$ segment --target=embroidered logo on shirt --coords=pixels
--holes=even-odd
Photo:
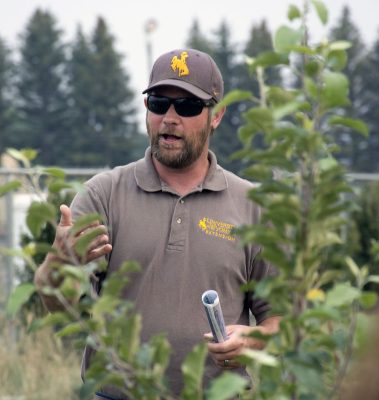
[[[235,226],[235,225],[220,221],[205,217],[200,219],[198,223],[198,227],[202,230],[201,231],[208,235],[214,236],[219,238],[231,241],[235,241],[236,237],[230,232]]]
[[[178,73],[179,77],[189,75],[189,71],[188,67],[186,63],[186,59],[188,58],[188,53],[185,51],[183,51],[180,56],[180,59],[176,56],[173,57],[171,61],[171,67],[174,72],[178,69]]]

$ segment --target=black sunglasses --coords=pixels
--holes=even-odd
[[[148,110],[156,114],[160,115],[164,115],[168,110],[173,103],[176,112],[179,116],[184,117],[191,117],[199,115],[202,111],[204,107],[209,107],[215,104],[211,101],[206,101],[196,98],[172,98],[163,96],[159,96],[150,94],[147,98],[147,106]]]

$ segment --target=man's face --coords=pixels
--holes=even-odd
[[[175,169],[183,169],[193,164],[203,154],[208,152],[209,138],[211,127],[211,109],[204,107],[199,115],[191,117],[183,117],[177,114],[173,104],[172,103],[166,113],[159,115],[147,110],[146,123],[148,132],[153,156],[162,164],[167,167]],[[178,88],[170,87],[164,87],[154,92],[155,95],[175,98],[192,97],[189,93]]]

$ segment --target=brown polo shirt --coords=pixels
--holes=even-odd
[[[210,331],[206,315],[201,301],[201,294],[208,289],[216,290],[219,294],[226,324],[249,324],[249,308],[259,323],[263,320],[268,309],[268,305],[247,295],[240,290],[241,285],[251,280],[258,280],[270,273],[268,266],[256,259],[260,247],[252,245],[243,247],[237,237],[232,234],[232,228],[245,224],[255,224],[259,217],[259,210],[246,195],[252,184],[223,169],[218,165],[214,154],[209,151],[210,167],[204,182],[185,196],[179,196],[159,178],[152,162],[149,147],[144,158],[136,162],[96,175],[86,183],[87,192],[76,196],[71,207],[75,217],[84,213],[97,212],[103,215],[109,228],[110,241],[114,249],[108,258],[108,274],[116,270],[125,260],[135,260],[141,265],[141,272],[135,275],[125,290],[125,298],[134,302],[143,319],[142,340],[146,341],[154,334],[165,333],[172,347],[172,354],[168,375],[170,387],[177,393],[181,387],[181,373],[180,366],[185,356],[195,345],[203,340],[203,334]],[[208,359],[204,382],[220,373],[221,369]]]

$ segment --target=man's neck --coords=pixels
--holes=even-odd
[[[161,163],[153,157],[152,159],[155,167],[161,180],[164,182],[177,193],[181,196],[183,196],[187,194],[200,184],[203,183],[208,171],[209,167],[208,153],[206,152],[200,156],[198,160],[186,168],[180,169],[169,168]]]

